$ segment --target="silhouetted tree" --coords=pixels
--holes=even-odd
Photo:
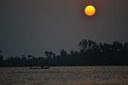
[[[118,52],[122,50],[123,46],[120,42],[116,41],[114,41],[112,47],[114,52]]]
[[[30,69],[32,68],[32,60],[33,56],[31,55],[26,56],[28,57]]]
[[[3,61],[3,57],[4,56],[0,55],[0,61]]]
[[[67,53],[63,48],[60,52],[61,57],[62,56],[66,56],[67,54]]]
[[[47,56],[45,60],[45,63],[48,65],[53,65],[53,58],[55,57],[55,53],[54,53],[51,51],[46,51],[45,54]]]
[[[96,46],[96,42],[92,41],[93,40],[88,40],[88,47],[90,47],[91,48]]]
[[[2,50],[0,50],[0,66],[4,65],[3,64],[3,55],[1,55]]]
[[[87,40],[83,40],[79,42],[79,47],[83,50],[85,50],[86,49],[88,45]]]
[[[3,56],[1,54],[0,56],[0,62],[3,61]],[[3,50],[0,50],[0,55],[1,53],[2,51]]]
[[[44,67],[44,66],[48,67],[52,65],[80,65],[78,66],[83,65],[128,65],[128,42],[127,42],[123,44],[118,41],[114,41],[112,44],[104,43],[98,42],[100,43],[90,40],[84,40],[86,39],[82,40],[79,43],[80,50],[78,51],[71,50],[68,54],[64,49],[60,50],[60,55],[57,55],[51,51],[45,51],[46,58],[40,57],[35,57],[31,55],[25,56],[26,55],[22,55],[21,57],[18,56],[14,57],[10,57],[6,59],[3,59],[3,57],[4,56],[0,55],[0,66],[30,66],[31,69],[33,64],[35,66],[40,66]],[[1,54],[1,50],[0,49],[0,54]],[[49,66],[46,66],[47,65]]]
[[[48,58],[50,55],[49,51],[46,51],[45,54]]]

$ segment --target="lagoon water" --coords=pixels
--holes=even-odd
[[[61,67],[52,67],[48,69],[29,69],[29,67],[0,67],[0,85],[128,85],[128,67],[126,66],[81,66],[79,67],[75,66],[63,67],[59,66]]]

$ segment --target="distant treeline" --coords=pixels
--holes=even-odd
[[[35,57],[31,55],[26,55],[28,56],[22,55],[22,57],[10,57],[6,59],[3,59],[3,55],[0,55],[0,66],[75,66],[98,65],[128,65],[128,42],[127,42],[123,44],[117,41],[115,41],[111,44],[105,43],[96,42],[91,40],[84,40],[80,41],[78,46],[80,47],[79,51],[77,51],[71,50],[68,54],[63,48],[60,52],[60,55],[57,55],[51,51],[47,51],[45,52],[46,58],[42,57]],[[1,54],[1,50],[0,52]]]

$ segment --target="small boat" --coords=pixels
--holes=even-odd
[[[41,66],[41,69],[48,69],[52,66]]]
[[[30,69],[48,69],[52,66],[42,66],[40,67],[30,67]]]

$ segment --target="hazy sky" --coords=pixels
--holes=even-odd
[[[117,41],[124,42],[128,41],[128,0],[0,0],[0,49],[3,50],[3,55],[6,57],[19,55],[17,56],[31,54],[35,56],[44,56],[44,51],[52,51],[56,53],[60,51],[62,48],[68,51],[73,49],[77,50],[78,48],[78,42],[83,39],[88,39],[100,42],[106,42],[110,43],[113,41]],[[91,17],[87,17],[84,13],[83,11],[84,7],[88,4],[96,5],[94,6],[97,8],[97,12],[95,16]]]

